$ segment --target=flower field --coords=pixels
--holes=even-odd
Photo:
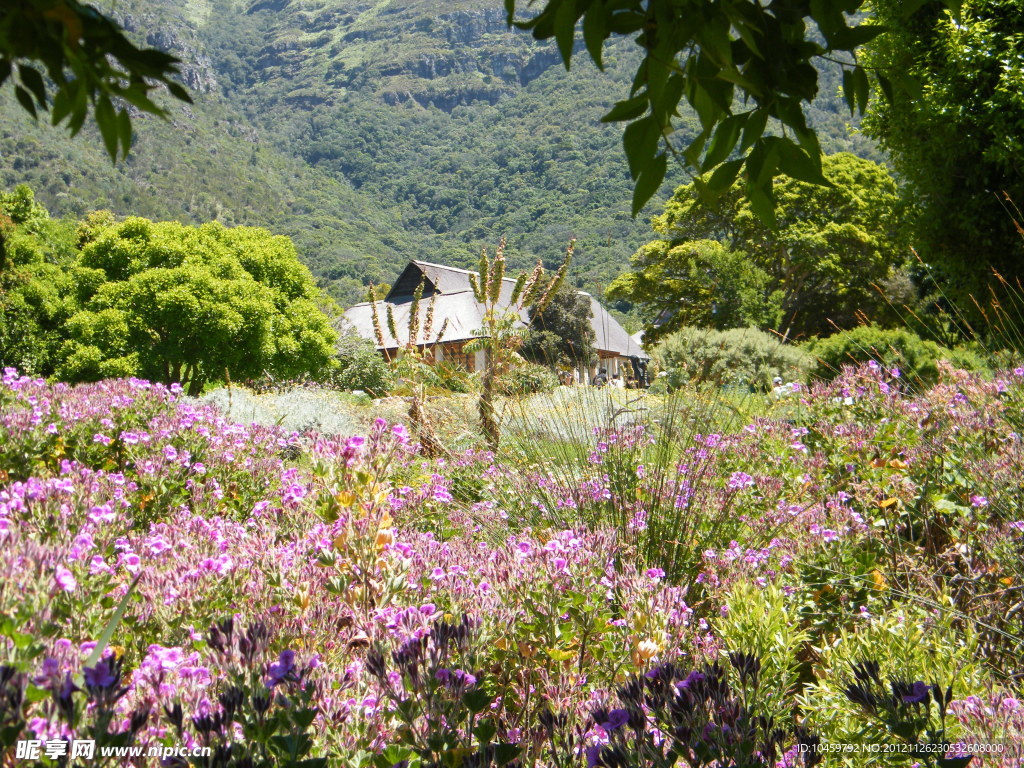
[[[947,368],[927,392],[906,392],[898,371],[867,365],[725,432],[693,406],[665,406],[656,418],[522,436],[497,455],[477,450],[428,461],[404,427],[378,419],[364,436],[335,437],[229,422],[212,406],[186,401],[178,391],[133,379],[70,387],[5,372],[0,387],[0,765],[15,765],[18,740],[94,739],[99,746],[210,746],[208,756],[164,758],[164,766],[573,766],[1024,765],[1024,705],[1018,702],[1024,635],[1024,452],[1024,368],[986,380]],[[97,757],[81,765],[155,765],[155,758]],[[40,755],[37,765],[78,765],[67,757]]]

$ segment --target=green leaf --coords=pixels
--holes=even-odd
[[[863,115],[866,111],[869,99],[870,87],[866,70],[862,66],[857,66],[853,71],[853,87],[856,95],[859,112]]]
[[[856,98],[854,82],[853,70],[844,69],[842,83],[844,99],[853,117],[856,111]]]
[[[707,188],[711,195],[717,196],[729,189],[735,181],[745,161],[742,157],[719,165],[712,174],[706,185]]]
[[[657,151],[660,134],[659,127],[651,115],[630,123],[623,132],[623,144],[632,177],[636,180],[641,173],[653,159]]]
[[[178,84],[172,81],[168,81],[166,84],[167,89],[174,97],[184,102],[191,104],[193,101],[185,88]]]
[[[39,106],[45,108],[46,104],[46,94],[45,87],[42,76],[35,68],[24,65],[19,65],[18,70],[19,78],[26,88],[34,95]]]
[[[763,108],[756,110],[749,115],[744,128],[740,145],[740,152],[744,153],[753,146],[755,142],[761,138],[767,125],[767,121],[769,116],[768,110]]]
[[[635,217],[661,186],[667,170],[667,155],[663,152],[655,157],[643,170],[636,182],[632,202],[632,215]]]
[[[508,764],[520,754],[520,747],[512,744],[500,744],[495,746],[494,755],[495,762],[500,766]]]
[[[824,186],[831,186],[821,171],[820,156],[813,157],[788,139],[782,138],[777,142],[778,162],[778,169],[783,173],[797,180]]]
[[[474,729],[474,734],[480,744],[485,745],[490,743],[496,732],[497,728],[493,721],[489,719],[484,719],[479,722]]]
[[[116,115],[109,97],[103,95],[95,104],[95,119],[108,153],[112,160],[117,160],[118,132]]]
[[[555,34],[557,45],[567,71],[570,67],[575,35],[575,27],[578,18],[575,9],[575,0],[560,0],[554,15]]]
[[[15,94],[17,99],[23,108],[31,115],[33,119],[37,118],[36,108],[30,93],[20,86],[15,86]]]
[[[126,108],[119,111],[117,118],[118,120],[117,128],[123,155],[126,158],[130,150],[133,132],[130,117]]]
[[[746,190],[749,203],[753,212],[768,227],[775,228],[776,222],[775,207],[771,179],[765,184],[754,184],[748,183]]]
[[[892,103],[894,94],[892,84],[889,78],[877,73],[876,74],[877,80],[880,88],[887,102]]]
[[[726,159],[734,149],[739,138],[741,130],[748,119],[748,114],[730,116],[720,123],[713,137],[701,168],[703,173],[718,165]]]
[[[602,58],[604,41],[607,36],[607,29],[605,19],[605,5],[600,2],[592,2],[585,13],[583,21],[583,36],[587,51],[599,69],[603,70],[603,63]]]
[[[123,617],[136,586],[141,578],[141,572],[134,578],[124,596],[108,622],[95,647],[83,666],[90,667],[95,665],[108,645],[116,629]]]
[[[53,125],[57,125],[69,115],[72,109],[72,103],[70,97],[65,89],[59,89],[54,96],[51,112],[51,121]]]
[[[633,120],[644,114],[648,107],[649,101],[646,92],[626,100],[617,102],[609,112],[601,118],[601,122],[616,122]]]
[[[462,703],[472,712],[476,714],[484,710],[494,700],[483,689],[477,688],[466,693],[462,698]]]

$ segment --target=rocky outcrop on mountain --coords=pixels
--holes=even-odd
[[[199,41],[197,35],[182,22],[178,24],[169,23],[161,13],[144,12],[124,12],[117,18],[126,30],[146,45],[170,53],[179,59],[180,80],[193,94],[203,94],[216,92],[219,87],[213,62]]]
[[[539,45],[508,29],[503,12],[497,8],[484,10],[465,10],[417,20],[412,27],[416,34],[433,43],[417,54],[412,46],[409,55],[395,58],[376,67],[377,94],[389,105],[413,100],[423,106],[432,106],[446,111],[478,101],[493,104],[536,78],[548,68],[560,62],[555,47]],[[353,30],[343,38],[351,44],[361,40],[365,44],[376,39],[385,40],[385,28]]]

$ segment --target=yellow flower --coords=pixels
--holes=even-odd
[[[385,547],[394,543],[395,539],[392,529],[388,528],[382,528],[378,530],[375,541],[376,546],[378,553],[383,551]]]
[[[633,652],[633,660],[637,667],[642,666],[655,657],[660,650],[658,644],[648,639],[637,642]]]

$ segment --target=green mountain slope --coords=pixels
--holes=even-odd
[[[119,0],[112,11],[137,38],[177,54],[185,63],[185,78],[197,101],[192,107],[175,106],[172,122],[140,118],[138,139],[130,159],[112,168],[93,135],[69,141],[61,132],[31,124],[4,93],[0,118],[0,186],[29,182],[54,213],[76,215],[98,207],[157,218],[263,225],[292,236],[312,269],[343,302],[357,299],[366,281],[390,281],[409,257],[470,265],[483,245],[508,235],[513,265],[525,265],[538,255],[554,263],[570,237],[578,238],[575,278],[579,286],[595,290],[624,270],[628,256],[650,236],[646,218],[628,216],[631,186],[621,149],[619,127],[599,124],[600,115],[626,90],[636,58],[627,40],[610,47],[607,72],[600,73],[582,57],[567,75],[554,50],[506,27],[499,3],[488,0],[255,0]],[[813,115],[827,149],[872,153],[870,144],[848,133],[832,76]],[[671,186],[648,209],[655,213]],[[692,131],[692,121],[684,121],[681,134]],[[686,180],[678,168],[672,181]]]

